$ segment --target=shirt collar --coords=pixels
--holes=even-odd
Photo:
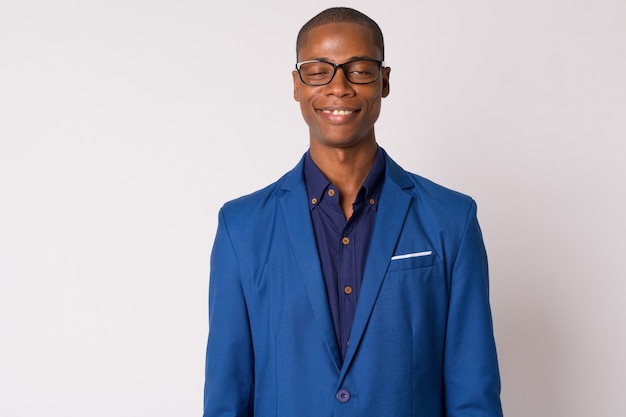
[[[368,175],[363,183],[356,200],[364,198],[367,203],[375,209],[378,207],[378,202],[385,174],[385,157],[383,152],[380,147],[377,147],[376,155],[372,166]],[[312,210],[322,199],[327,189],[331,184],[325,176],[314,163],[308,150],[304,159],[304,173],[305,183],[307,190],[309,209]]]

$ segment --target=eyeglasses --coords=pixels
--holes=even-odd
[[[355,59],[341,64],[336,64],[320,60],[310,60],[296,63],[296,69],[302,82],[307,85],[312,86],[321,86],[329,84],[334,77],[338,68],[342,69],[348,81],[354,84],[369,84],[374,82],[378,79],[381,69],[384,65],[384,61],[368,59]]]

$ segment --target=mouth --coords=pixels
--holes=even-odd
[[[333,115],[349,115],[355,112],[354,111],[354,110],[334,109],[322,109],[322,112],[326,114]]]

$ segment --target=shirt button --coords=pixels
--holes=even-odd
[[[346,286],[344,289],[344,293],[347,295],[350,295],[351,294],[353,290],[351,286]]]
[[[317,198],[312,198],[311,203],[315,205],[315,203],[316,205],[318,201]]]
[[[337,392],[336,397],[340,402],[345,403],[349,401],[351,397],[351,396],[350,392],[344,389],[342,389]]]
[[[331,189],[328,190],[328,194],[331,198],[332,197],[335,195],[335,190]]]
[[[348,237],[344,237],[342,240],[342,242],[344,245],[348,245],[350,243],[350,239]]]
[[[375,204],[375,200],[372,198],[371,197],[369,201],[370,205],[374,205]]]

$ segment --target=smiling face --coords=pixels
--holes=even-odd
[[[348,148],[375,144],[374,125],[380,113],[382,98],[389,94],[389,68],[385,66],[376,82],[369,84],[353,84],[347,80],[342,69],[337,69],[335,76],[329,84],[321,86],[307,86],[300,80],[297,71],[293,71],[294,99],[299,102],[303,116],[309,127],[311,147]],[[341,64],[356,58],[382,60],[382,53],[373,40],[372,32],[365,26],[355,23],[329,23],[311,29],[307,34],[298,56],[298,61],[303,61],[319,59],[336,64]]]

